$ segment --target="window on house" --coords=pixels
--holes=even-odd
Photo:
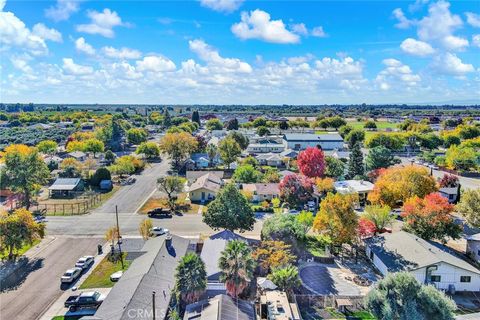
[[[471,282],[471,276],[461,276],[460,278],[460,282],[465,282],[467,283]]]
[[[437,275],[431,275],[430,277],[430,281],[433,282],[441,282],[441,276]]]

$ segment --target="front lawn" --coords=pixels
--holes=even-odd
[[[108,260],[108,256],[106,256],[96,267],[93,271],[81,285],[79,289],[104,288],[113,287],[114,283],[110,279],[110,275],[118,271],[122,270],[121,263],[120,261],[114,263]],[[123,253],[124,268],[123,271],[127,270],[131,262],[126,260],[125,259],[127,254]]]
[[[322,239],[317,236],[315,236],[307,235],[306,239],[303,244],[304,245],[304,249],[309,252],[312,256],[317,257],[325,257],[327,256],[325,250],[326,243]]]
[[[356,312],[349,313],[348,316],[355,317],[356,319],[363,320],[376,320],[376,319],[370,312],[366,311],[354,311]]]
[[[146,214],[150,211],[154,209],[159,208],[169,209],[168,202],[167,198],[155,198],[151,197],[153,198],[148,199],[146,203],[143,205],[139,211],[140,214]],[[183,213],[188,214],[195,214],[199,213],[201,205],[196,203],[191,203],[187,206],[188,210],[179,210]],[[182,193],[178,195],[178,203],[185,203],[186,193]],[[202,213],[204,210],[202,208]]]
[[[21,256],[26,253],[29,249],[35,246],[40,243],[41,240],[39,239],[35,239],[31,244],[27,243],[24,244],[20,249],[16,250],[13,251],[14,256]],[[0,251],[0,260],[7,259],[8,257],[8,250],[4,250],[2,251],[4,252]]]

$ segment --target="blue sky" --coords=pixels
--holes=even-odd
[[[342,1],[286,1],[210,0],[188,1],[0,1],[0,50],[1,82],[0,101],[5,102],[67,103],[229,104],[418,103],[461,101],[480,101],[480,3],[476,1]]]

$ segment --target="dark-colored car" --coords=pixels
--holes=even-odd
[[[162,208],[156,208],[148,212],[148,216],[151,217],[167,218],[171,218],[172,216],[170,210]]]
[[[100,294],[98,291],[92,291],[90,292],[84,292],[77,295],[72,295],[65,301],[64,306],[72,312],[82,308],[98,308],[104,300],[105,296]]]

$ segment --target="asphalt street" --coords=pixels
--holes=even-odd
[[[54,301],[58,299],[67,288],[60,286],[60,278],[66,270],[74,266],[75,262],[83,255],[92,255],[96,253],[97,245],[104,242],[103,238],[91,237],[54,237],[54,239],[45,239],[46,245],[32,249],[33,253],[29,258],[29,262],[22,268],[10,276],[7,280],[2,283],[2,287],[8,287],[5,291],[0,294],[0,309],[1,319],[16,320],[31,320],[39,318],[42,314]]]

